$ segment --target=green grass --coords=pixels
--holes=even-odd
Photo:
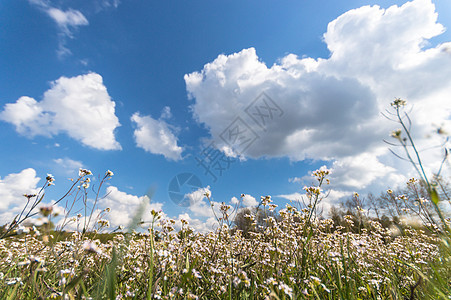
[[[251,232],[249,237],[244,237],[239,230],[232,235],[226,227],[204,234],[193,234],[186,225],[182,230],[182,234],[174,234],[168,226],[161,230],[150,233],[114,234],[92,236],[79,233],[64,234],[64,240],[53,241],[30,235],[10,238],[0,240],[1,273],[0,294],[13,299],[65,299],[81,299],[85,298],[102,299],[262,299],[374,299],[449,299],[451,274],[450,249],[441,236],[425,234],[423,230],[405,228],[403,235],[395,237],[377,222],[370,222],[368,227],[361,233],[352,233],[345,230],[331,231],[331,220],[309,220],[309,215],[289,206],[281,211],[281,219],[268,219],[268,226],[260,232]],[[91,242],[97,244],[97,250],[88,251],[86,246]]]

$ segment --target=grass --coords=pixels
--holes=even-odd
[[[161,230],[153,230],[147,233],[118,233],[107,237],[104,242],[76,232],[59,241],[45,241],[42,236],[25,235],[0,240],[1,276],[0,293],[12,299],[89,299],[217,299],[449,299],[451,272],[449,248],[439,236],[428,234],[422,230],[405,228],[403,235],[395,236],[377,222],[373,222],[359,234],[340,230],[332,230],[332,220],[316,220],[308,222],[309,229],[306,236],[305,229],[309,215],[289,206],[280,211],[281,219],[268,219],[268,226],[260,232],[251,232],[249,237],[244,237],[239,230],[232,235],[226,226],[206,234],[192,233],[186,224],[178,234],[174,233],[167,221]]]

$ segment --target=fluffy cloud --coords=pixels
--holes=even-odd
[[[190,193],[185,194],[185,198],[189,200],[189,209],[195,216],[208,217],[214,217],[213,209],[215,209],[215,213],[219,213],[219,209],[220,203],[213,201],[209,202],[206,196],[207,192],[211,196],[211,192],[209,186],[202,188],[200,188]],[[212,210],[211,204],[213,204],[213,208]]]
[[[185,194],[185,198],[189,200],[189,205],[188,207],[189,213],[180,214],[177,219],[177,225],[180,229],[182,219],[188,221],[190,227],[199,232],[205,232],[213,230],[220,226],[216,217],[221,218],[223,213],[220,210],[222,203],[214,201],[211,195],[210,187],[208,186],[203,188],[199,188],[193,192]],[[243,198],[243,206],[247,207],[250,206],[255,206],[258,204],[254,197],[246,194]],[[233,207],[240,202],[236,197],[233,197],[230,202]],[[207,199],[206,194],[210,194],[210,201]],[[232,214],[232,209],[228,211]],[[232,220],[234,215],[231,215]]]
[[[343,200],[352,198],[353,192],[347,191],[337,190],[331,189],[327,191],[326,197],[322,199],[319,203],[318,207],[324,215],[328,215],[332,207],[333,206],[337,207]]]
[[[106,190],[106,196],[99,200],[97,209],[95,215],[99,214],[107,208],[112,210],[103,217],[110,221],[110,229],[116,229],[119,225],[128,226],[138,209],[142,209],[144,213],[142,219],[147,225],[152,219],[150,212],[152,210],[159,211],[163,209],[163,204],[159,202],[151,202],[147,196],[140,197],[123,192],[114,186],[109,186]],[[190,227],[199,232],[206,232],[214,229],[218,227],[218,223],[209,204],[206,200],[205,193],[207,192],[211,193],[208,186],[205,188],[201,188],[186,195],[190,202],[189,208],[190,213],[179,214],[175,219],[177,229],[181,229],[181,219],[188,221]],[[213,202],[216,214],[219,214],[219,209],[220,203]],[[168,218],[164,213],[162,218]],[[75,225],[71,224],[72,228]],[[141,205],[145,203],[144,207]]]
[[[15,125],[17,132],[30,137],[41,135],[49,137],[62,133],[66,134],[85,145],[102,150],[121,150],[120,144],[115,140],[114,131],[120,124],[115,114],[115,102],[111,100],[101,76],[95,72],[70,78],[62,77],[52,83],[50,89],[45,92],[41,101],[25,96],[21,97],[14,103],[6,104],[0,115],[0,119]]]
[[[241,198],[241,203],[243,207],[254,207],[258,205],[259,204],[256,199],[252,196],[247,194],[244,194]],[[240,200],[235,197],[232,197],[231,199],[231,203],[232,205],[236,205],[240,203]]]
[[[253,207],[258,205],[259,204],[253,196],[246,194],[242,197],[242,202],[244,207]]]
[[[183,148],[177,145],[177,138],[171,130],[168,124],[162,119],[171,117],[169,107],[164,109],[162,116],[159,120],[154,119],[150,116],[142,116],[138,113],[133,114],[131,120],[135,123],[137,127],[134,132],[134,135],[137,146],[148,152],[155,154],[160,154],[171,160],[178,160],[182,159],[181,155]]]
[[[109,220],[111,229],[116,229],[119,225],[128,226],[139,209],[142,208],[143,210],[142,220],[146,222],[151,221],[151,210],[159,211],[163,209],[163,204],[159,202],[151,202],[147,195],[140,197],[123,192],[114,186],[109,186],[106,190],[106,196],[99,200],[98,205],[98,209],[103,210],[110,207],[111,211],[106,215],[105,219]],[[142,207],[143,202],[146,204]]]
[[[0,225],[2,225],[13,220],[14,216],[18,214],[25,205],[27,201],[22,194],[35,194],[38,190],[37,185],[40,180],[40,178],[36,176],[36,171],[31,168],[27,168],[18,173],[13,173],[6,176],[2,179],[0,176]]]
[[[192,228],[197,232],[205,233],[214,230],[219,227],[218,223],[214,217],[210,217],[205,220],[202,220],[197,218],[193,218],[187,213],[183,213],[185,214],[180,214],[176,219],[176,228],[179,229],[182,227],[181,220],[184,220],[188,222],[188,226]]]
[[[408,177],[406,164],[393,160],[383,141],[396,124],[390,122],[380,114],[395,97],[406,98],[413,107],[411,116],[415,123],[411,130],[419,145],[436,145],[440,141],[435,137],[426,138],[434,131],[433,121],[440,126],[450,126],[451,111],[451,42],[434,46],[428,45],[427,40],[444,32],[444,27],[438,23],[434,5],[428,0],[416,0],[403,5],[383,9],[378,6],[366,6],[346,12],[330,23],[323,39],[332,55],[326,59],[300,58],[292,54],[287,55],[270,67],[260,60],[253,47],[230,55],[220,55],[212,62],[205,65],[202,71],[185,75],[185,80],[195,119],[206,126],[220,149],[234,147],[239,154],[252,158],[288,157],[296,161],[308,159],[329,161],[335,184],[342,186],[343,190],[334,189],[336,197],[348,195],[351,190],[357,190],[386,187],[403,181],[404,177],[395,174],[401,169]],[[430,161],[441,161],[435,154],[421,153]],[[248,141],[252,141],[247,149],[241,146]]]
[[[364,188],[376,180],[389,176],[389,178],[384,178],[387,180],[398,183],[403,182],[408,178],[403,177],[401,178],[396,178],[396,171],[394,168],[381,163],[372,153],[365,153],[351,157],[347,157],[333,162],[331,170],[331,183],[339,181],[342,186],[357,189]]]
[[[258,137],[243,155],[255,158],[266,156],[288,156],[293,159],[300,160],[307,158],[328,159],[334,156],[348,154],[351,150],[356,153],[369,147],[368,143],[363,141],[355,146],[355,141],[366,140],[367,132],[381,131],[373,124],[365,121],[378,113],[375,97],[368,88],[361,85],[357,80],[348,78],[340,79],[315,72],[306,73],[301,76],[295,73],[284,63],[268,68],[258,59],[255,49],[251,48],[229,56],[220,55],[214,62],[206,65],[201,73],[195,73],[185,76],[187,87],[191,97],[196,100],[192,107],[197,120],[206,124],[219,147],[230,146],[225,140],[227,131],[237,116],[243,120],[239,124],[249,127],[249,135],[243,138],[254,138],[253,131]],[[245,111],[247,107],[253,108],[253,101],[261,92],[265,92],[271,100],[279,106],[284,114],[280,117],[274,114],[273,119],[267,118],[264,130]],[[263,103],[255,102],[260,108]],[[270,110],[276,107],[270,103]],[[268,111],[261,112],[269,115]]]

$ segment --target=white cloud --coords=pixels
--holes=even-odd
[[[392,182],[394,178],[398,184],[400,181],[405,182],[406,178],[397,178],[395,169],[382,163],[371,153],[364,153],[352,157],[348,157],[335,161],[332,165],[330,178],[335,187],[334,182],[340,182],[340,185],[348,188],[359,189],[365,188],[370,184],[376,180],[386,179]]]
[[[67,35],[71,36],[70,28],[80,26],[84,26],[89,24],[88,20],[85,17],[80,11],[71,9],[64,11],[53,7],[49,7],[47,11],[48,14]]]
[[[235,206],[236,205],[241,203],[242,207],[254,207],[258,205],[259,203],[253,196],[246,194],[244,194],[241,198],[240,197],[241,201],[237,198],[236,197],[232,197],[230,203]]]
[[[18,173],[13,173],[6,176],[2,179],[0,176],[0,224],[2,225],[13,220],[14,217],[19,213],[26,203],[26,199],[22,194],[33,194],[38,192],[37,184],[40,180],[40,178],[36,176],[36,171],[31,168],[27,168]]]
[[[172,115],[170,107],[166,106],[165,106],[161,114],[160,118],[163,119],[168,119],[172,118]]]
[[[219,147],[227,146],[220,135],[239,116],[260,137],[244,152],[246,156],[256,158],[264,156],[280,157],[287,156],[295,160],[301,160],[306,158],[325,159],[369,148],[366,135],[370,132],[381,133],[380,129],[373,123],[368,124],[365,120],[378,114],[374,96],[369,88],[362,86],[357,80],[348,78],[340,79],[316,73],[305,73],[302,77],[295,74],[295,70],[285,63],[268,68],[259,60],[254,49],[250,48],[229,56],[220,55],[213,63],[206,65],[201,73],[193,73],[185,77],[189,93],[196,100],[193,106],[194,115],[201,122],[206,124]],[[265,132],[243,111],[263,90],[284,111],[283,116],[267,121]],[[354,142],[361,140],[358,145]],[[235,89],[240,92],[234,94]]]
[[[304,196],[305,198],[305,195],[298,192],[296,192],[289,194],[285,194],[277,195],[274,197],[278,197],[286,199],[290,201],[292,201],[296,202],[301,201]]]
[[[375,76],[382,78],[385,74],[400,76],[392,71],[402,72],[409,69],[425,68],[437,58],[436,50],[432,49],[425,51],[421,49],[426,45],[426,40],[438,35],[444,31],[444,27],[437,23],[437,14],[434,6],[430,0],[419,0],[408,2],[401,7],[393,6],[385,10],[377,6],[367,6],[349,11],[329,24],[327,32],[324,36],[325,41],[332,54],[331,59],[336,70],[344,71],[349,75],[353,70],[364,76],[359,79],[373,80]],[[352,61],[352,64],[345,65],[345,61]],[[383,83],[389,82],[384,78]],[[415,77],[421,75],[417,73]]]
[[[67,38],[73,38],[73,33],[77,28],[81,26],[85,26],[89,25],[87,18],[78,10],[73,9],[63,10],[55,7],[51,5],[50,1],[38,0],[29,0],[29,2],[37,7],[48,15],[57,25],[59,29],[59,43],[57,53],[59,57],[62,57],[71,54],[71,52],[66,46]]]
[[[181,155],[183,148],[177,145],[178,139],[171,130],[169,126],[163,119],[168,117],[171,111],[165,108],[162,117],[158,120],[154,119],[150,116],[142,116],[138,113],[133,114],[131,119],[137,126],[134,132],[134,135],[137,146],[148,152],[155,154],[160,154],[171,160],[178,160],[182,159]]]
[[[323,216],[327,216],[332,206],[338,206],[340,202],[350,198],[354,193],[350,191],[337,190],[333,189],[324,190],[322,196],[321,196],[317,205],[317,211],[322,212]],[[303,207],[309,204],[305,194],[296,192],[289,194],[285,194],[274,196],[286,199],[293,203],[292,205],[296,207]]]
[[[213,204],[213,208],[212,208],[210,203],[205,195],[208,193],[211,200],[211,194],[210,187],[209,186],[202,188],[200,188],[190,193],[185,194],[185,198],[189,200],[189,209],[195,216],[210,217],[214,216],[213,209],[219,214],[219,207],[220,203],[212,201],[210,202]]]
[[[105,219],[110,220],[110,228],[114,230],[120,225],[124,226],[128,226],[142,204],[144,200],[146,205],[142,208],[144,212],[141,220],[147,222],[151,221],[152,217],[150,213],[152,209],[156,211],[162,210],[163,204],[159,202],[151,202],[147,196],[142,196],[140,197],[123,192],[113,185],[106,188],[106,196],[99,200],[98,207],[101,210],[108,208],[112,209],[108,214],[107,212]]]
[[[64,172],[68,175],[78,173],[79,169],[83,167],[83,163],[80,161],[73,160],[69,158],[65,157],[66,158],[62,158],[54,159],[53,162],[57,164],[59,170],[64,170]]]
[[[0,179],[0,226],[10,222],[23,211],[23,207],[28,206],[21,218],[30,211],[31,204],[27,205],[27,201],[23,194],[37,194],[40,190],[42,188],[37,186],[41,178],[36,176],[36,171],[32,168],[27,168],[18,173],[12,173]],[[57,225],[62,223],[66,210],[63,204],[55,204],[55,200],[48,200],[45,196],[42,201],[31,213],[38,213],[38,214],[32,217],[27,218],[23,223],[23,225],[28,226],[35,225],[40,226],[48,219],[37,212],[39,212],[39,207],[49,206],[53,206],[53,213],[56,218],[52,221],[56,221]],[[37,198],[31,198],[32,203]],[[54,214],[58,213],[58,217]]]
[[[97,12],[100,11],[111,8],[117,8],[121,2],[120,0],[96,0],[94,3]]]
[[[242,197],[242,203],[244,207],[253,207],[258,205],[259,204],[253,196],[246,194]]]
[[[287,180],[291,183],[301,183],[302,181],[302,179],[298,177],[292,177],[294,178],[290,178]]]
[[[322,209],[323,215],[326,216],[328,215],[332,207],[333,206],[337,207],[340,203],[341,202],[351,198],[354,192],[338,190],[331,189],[327,191],[327,197],[322,199],[319,205],[318,206],[319,209]]]
[[[189,205],[188,207],[189,213],[180,214],[177,218],[177,228],[181,228],[180,220],[184,219],[189,222],[189,226],[196,230],[198,232],[205,232],[217,229],[220,226],[216,217],[221,218],[222,214],[220,210],[222,203],[213,200],[209,186],[200,188],[190,193],[185,194],[185,198],[189,200]],[[254,206],[258,204],[253,196],[247,195],[243,198],[243,206]],[[232,197],[230,203],[233,207],[240,202],[236,197]],[[205,194],[209,193],[210,201],[208,199]],[[228,211],[231,214],[233,209]],[[234,214],[229,217],[233,218]]]
[[[0,114],[0,119],[15,125],[17,132],[30,137],[41,135],[49,137],[62,133],[68,134],[69,136],[87,146],[102,150],[121,150],[120,144],[115,140],[114,131],[120,124],[115,114],[115,102],[111,100],[101,76],[95,73],[68,78],[62,77],[52,83],[51,88],[45,92],[41,101],[25,96],[21,97],[14,103],[9,103],[4,106],[4,110]]]
[[[188,213],[184,213],[179,215],[176,220],[176,225],[177,229],[181,229],[181,220],[184,220],[188,222],[188,226],[192,228],[197,232],[204,233],[215,230],[219,227],[218,223],[214,217],[210,217],[204,220],[203,220],[196,218],[192,218]]]
[[[224,131],[238,116],[248,125],[247,133],[254,131],[257,135],[255,142],[241,154],[251,158],[287,157],[296,161],[308,159],[329,161],[334,172],[332,185],[345,188],[339,193],[346,193],[352,190],[383,189],[389,184],[402,182],[412,168],[406,164],[394,158],[382,142],[397,125],[385,119],[381,114],[395,97],[405,98],[413,107],[411,117],[413,121],[412,132],[420,148],[438,144],[438,138],[425,139],[434,131],[432,122],[449,126],[451,115],[451,42],[425,48],[427,40],[444,32],[443,26],[437,23],[437,14],[431,0],[416,0],[403,5],[383,9],[378,6],[368,6],[348,11],[330,23],[323,39],[332,55],[326,59],[300,58],[292,54],[287,55],[270,67],[260,60],[253,47],[230,55],[220,55],[212,62],[205,65],[202,71],[184,75],[189,96],[193,102],[192,109],[194,118],[208,128],[219,149],[229,146],[224,139]],[[254,100],[263,92],[282,110],[282,112],[268,99],[270,111],[260,102],[260,113],[273,113],[272,118],[264,118],[265,125],[259,115],[247,115],[245,110],[256,112]],[[440,161],[440,157],[422,152],[425,157],[425,164]]]

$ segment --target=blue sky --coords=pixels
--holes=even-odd
[[[43,183],[48,172],[57,179],[46,195],[47,202],[56,199],[71,185],[67,178],[77,176],[79,167],[90,169],[95,178],[109,169],[115,173],[102,194],[109,193],[99,204],[99,210],[111,205],[110,223],[125,226],[150,186],[156,190],[149,207],[160,209],[175,219],[188,218],[194,227],[202,231],[213,223],[211,212],[202,194],[209,189],[215,202],[233,202],[242,194],[246,194],[242,205],[252,206],[264,195],[271,195],[280,206],[301,196],[303,186],[312,183],[308,173],[324,165],[332,170],[330,197],[323,201],[325,210],[354,193],[378,192],[402,183],[411,175],[409,167],[392,156],[383,141],[396,126],[379,115],[395,97],[404,97],[413,105],[412,114],[419,125],[413,129],[421,144],[436,143],[439,138],[429,136],[436,126],[448,127],[451,111],[451,35],[447,29],[451,27],[451,4],[445,1],[416,0],[412,2],[390,1],[141,1],[129,0],[67,1],[22,0],[0,2],[0,139],[0,194],[4,200],[0,207],[0,221],[5,224],[23,205],[21,194],[33,191]],[[168,191],[170,181],[181,172],[198,176],[202,186],[197,191],[188,188],[190,205],[180,206],[171,201]],[[212,142],[221,151],[218,157],[235,160],[221,175],[214,169],[209,175],[197,161]],[[231,145],[224,135],[237,124],[255,134],[256,140],[246,149]],[[263,103],[274,109],[272,118],[263,118],[264,126],[247,114]],[[432,171],[438,156],[427,152]]]

